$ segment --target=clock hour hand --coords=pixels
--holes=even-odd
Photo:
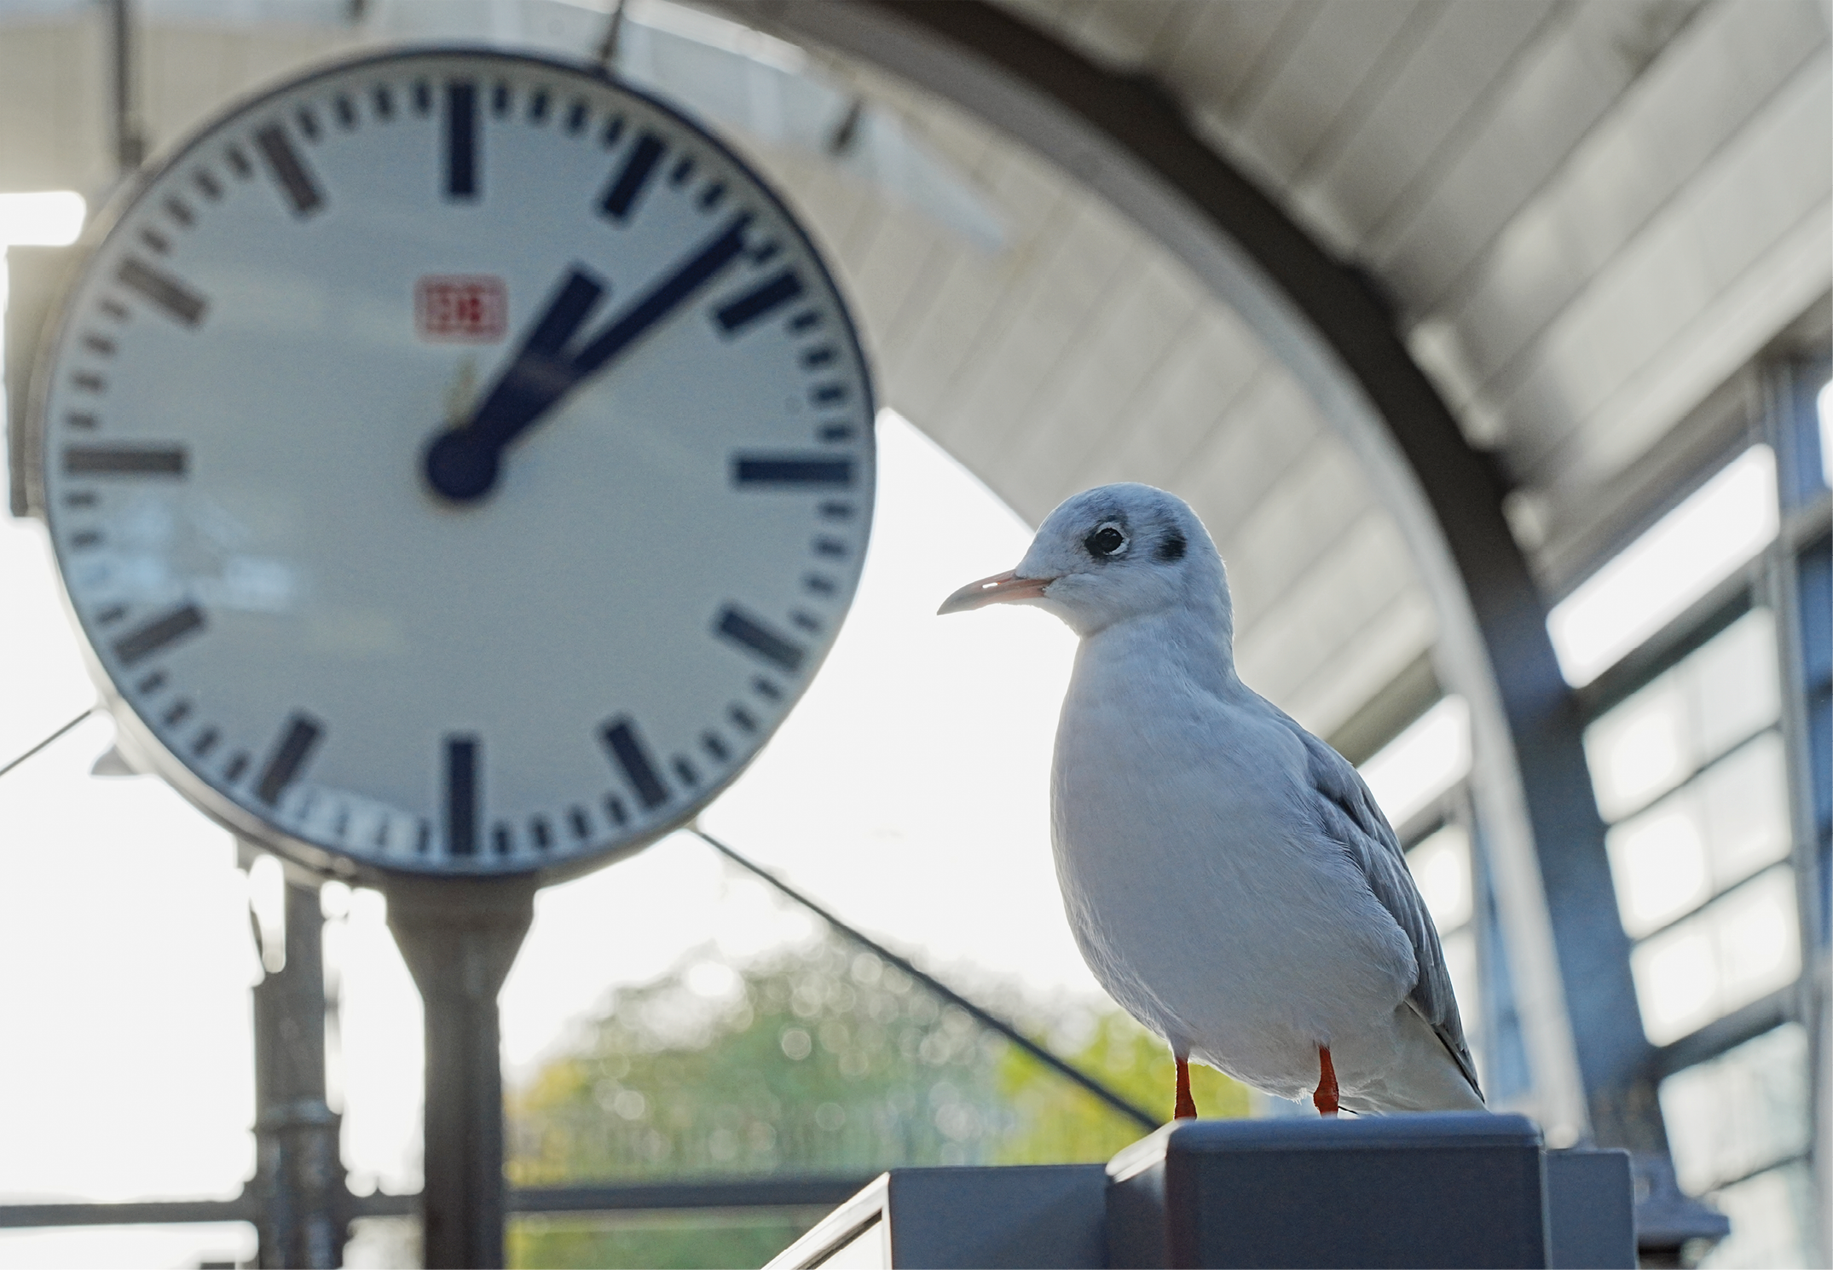
[[[517,354],[467,424],[446,430],[435,437],[425,453],[425,474],[434,491],[458,503],[482,498],[494,486],[503,449],[539,422],[568,392],[596,373],[695,294],[742,252],[750,213],[741,213],[697,252],[649,290],[578,352],[569,355],[563,350],[604,290],[580,269],[575,269],[558,291]]]

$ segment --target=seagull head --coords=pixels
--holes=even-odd
[[[1092,488],[1065,500],[1045,519],[1025,556],[1013,570],[974,582],[950,595],[938,611],[943,615],[1000,603],[1031,603],[1054,613],[1081,636],[1090,636],[1116,623],[1171,611],[1189,613],[1226,636],[1231,624],[1223,564],[1208,533],[1192,509],[1177,496],[1145,484],[1123,483]]]

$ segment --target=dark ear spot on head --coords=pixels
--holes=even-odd
[[[1172,562],[1183,558],[1186,552],[1187,544],[1183,535],[1175,529],[1169,532],[1159,545],[1157,555],[1161,561]]]

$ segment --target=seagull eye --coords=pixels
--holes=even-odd
[[[1103,524],[1084,538],[1084,545],[1091,554],[1098,558],[1111,558],[1120,554],[1127,546],[1127,537],[1113,524]]]

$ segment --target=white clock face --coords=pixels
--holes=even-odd
[[[871,385],[848,315],[828,273],[786,210],[730,152],[669,110],[589,72],[536,59],[477,51],[379,57],[317,75],[236,110],[168,162],[111,227],[70,296],[41,383],[45,505],[68,596],[127,727],[160,770],[221,820],[318,866],[467,873],[576,871],[678,825],[740,771],[807,685],[840,625],[861,568],[874,486]]]

